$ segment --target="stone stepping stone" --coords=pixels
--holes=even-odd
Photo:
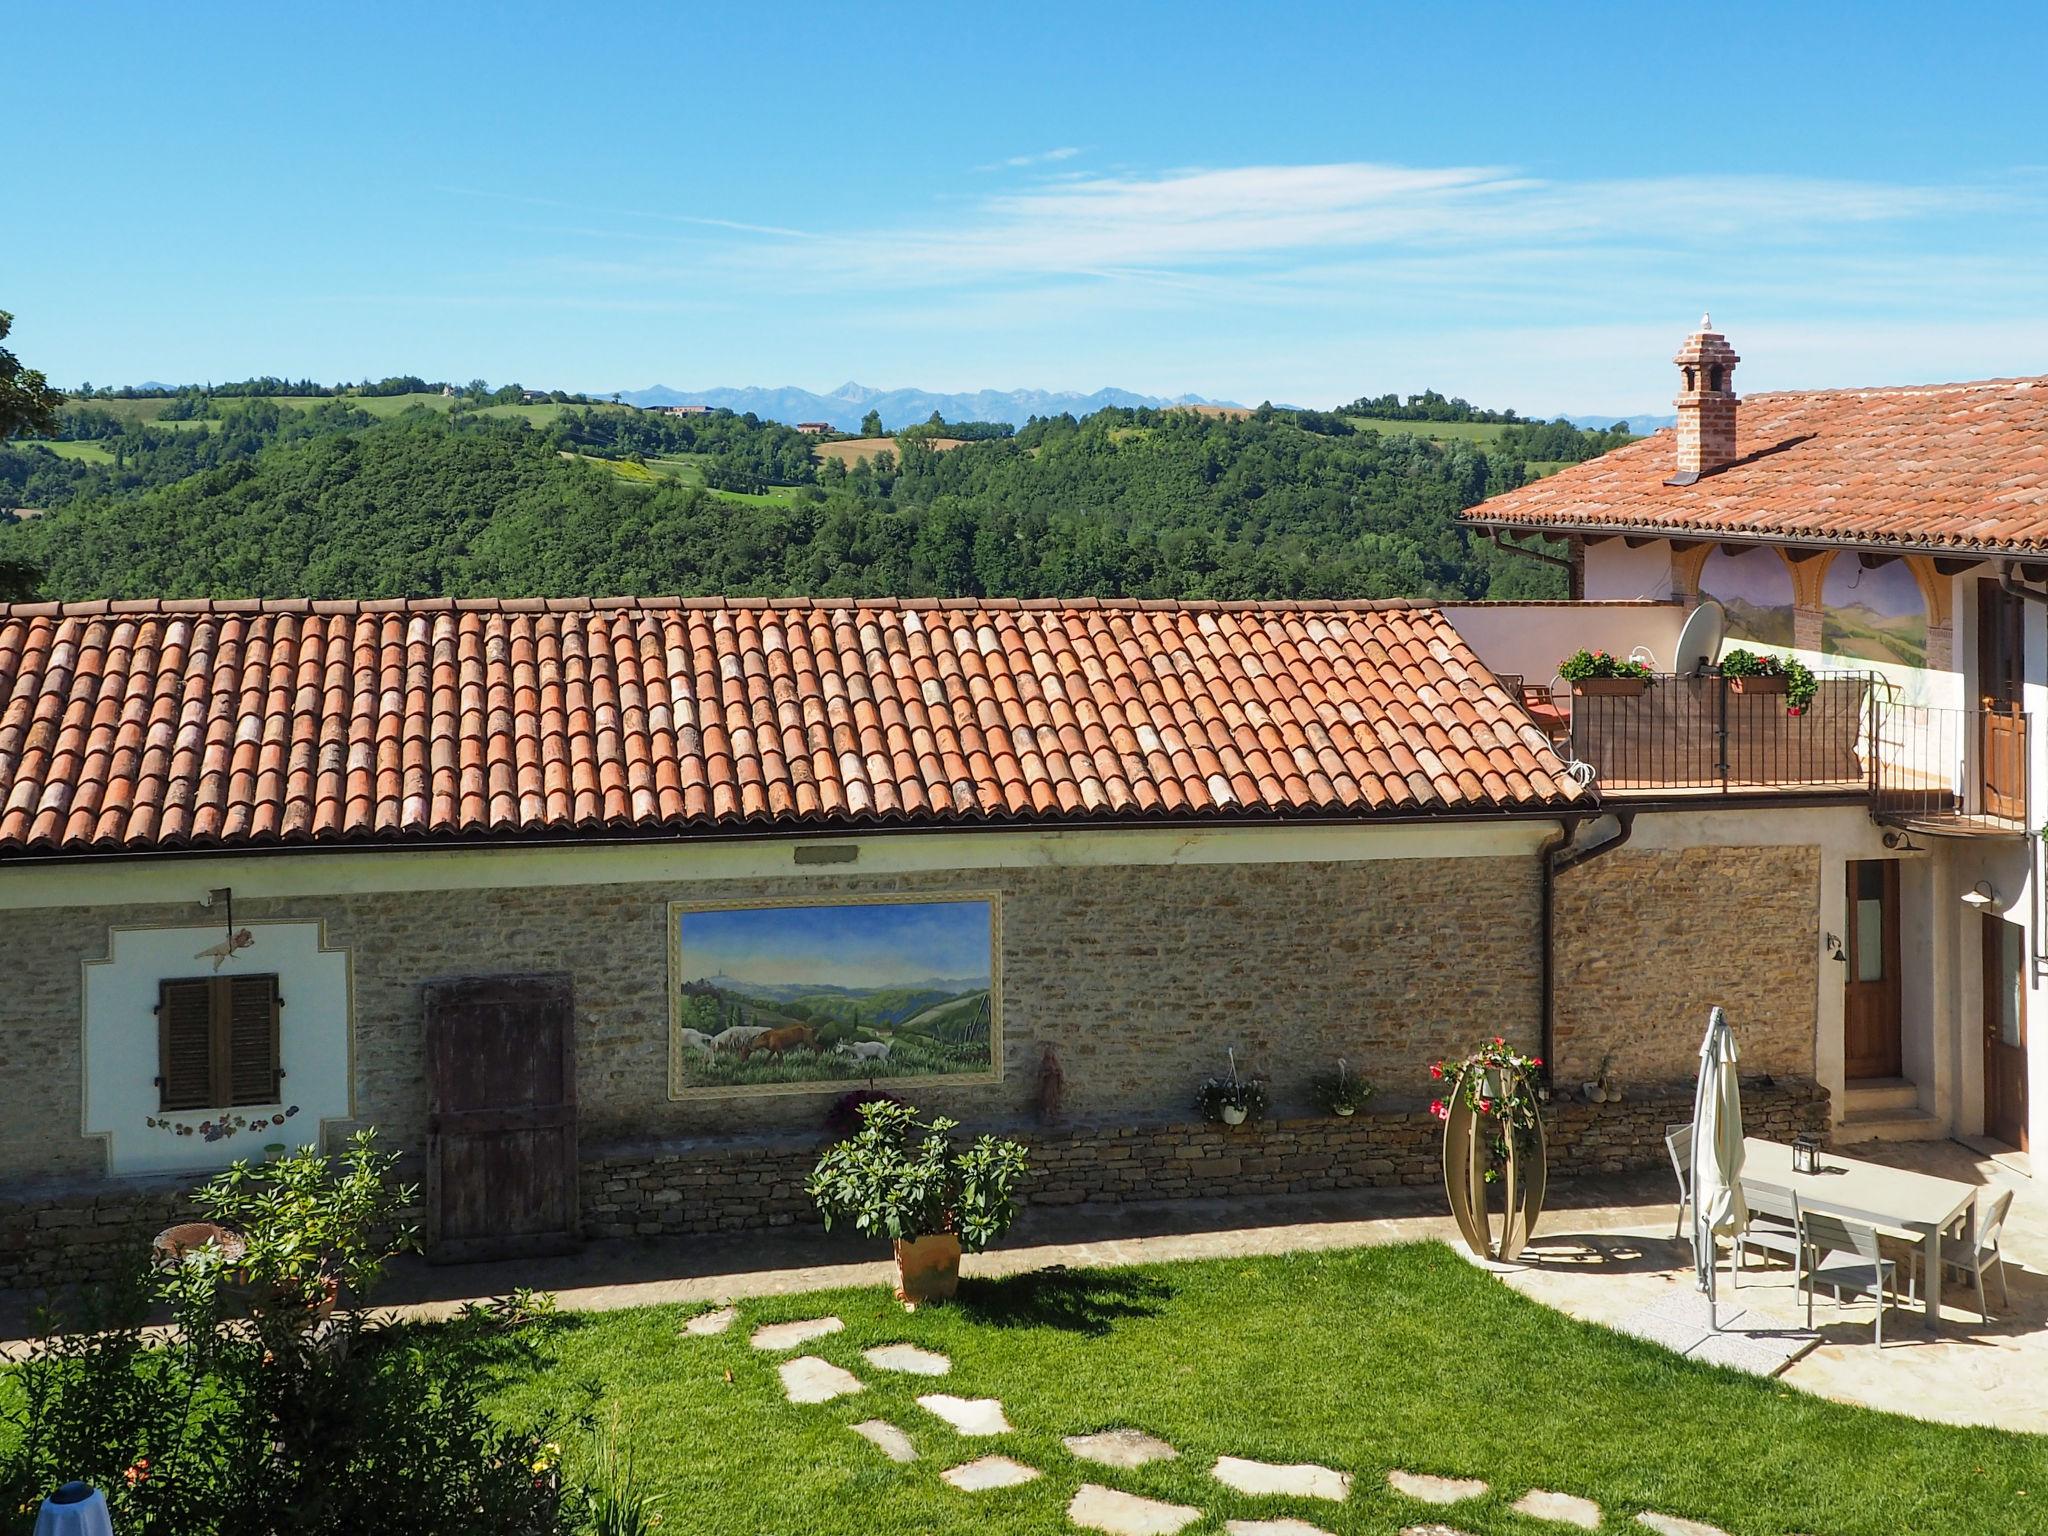
[[[1109,1533],[1113,1536],[1173,1536],[1202,1517],[1199,1509],[1142,1497],[1092,1484],[1083,1484],[1068,1505],[1068,1520],[1077,1527]]]
[[[1488,1483],[1477,1479],[1458,1479],[1394,1470],[1388,1473],[1388,1484],[1397,1492],[1407,1497],[1432,1504],[1446,1505],[1478,1497],[1488,1491]]]
[[[872,1419],[851,1426],[853,1432],[871,1443],[893,1462],[908,1463],[916,1461],[918,1454],[907,1434],[896,1426],[884,1420]]]
[[[1282,1465],[1226,1456],[1218,1459],[1210,1472],[1214,1479],[1237,1492],[1252,1495],[1278,1495],[1341,1502],[1348,1498],[1352,1482],[1351,1475],[1315,1464]]]
[[[950,1359],[942,1353],[929,1351],[907,1343],[875,1347],[864,1351],[864,1359],[880,1370],[924,1376],[938,1376],[947,1374],[951,1367]]]
[[[864,1390],[863,1384],[848,1371],[814,1356],[803,1356],[782,1362],[778,1368],[786,1396],[791,1403],[813,1404],[826,1402]]]
[[[750,1341],[754,1349],[769,1351],[785,1350],[843,1330],[843,1322],[836,1316],[764,1325],[756,1329]]]
[[[1702,1522],[1651,1512],[1641,1512],[1636,1517],[1636,1523],[1658,1533],[1658,1536],[1728,1536],[1719,1528]]]
[[[1544,1490],[1530,1490],[1512,1506],[1513,1511],[1529,1518],[1574,1526],[1587,1530],[1597,1530],[1602,1522],[1602,1510],[1598,1504],[1585,1498]]]
[[[961,1491],[976,1492],[1011,1487],[1037,1479],[1042,1475],[1040,1470],[999,1455],[993,1455],[951,1468],[940,1474],[942,1481]]]
[[[1080,1459],[1117,1468],[1134,1468],[1155,1461],[1176,1458],[1178,1454],[1173,1446],[1151,1435],[1133,1428],[1119,1428],[1089,1435],[1064,1437],[1063,1444],[1069,1453]]]
[[[737,1307],[722,1306],[715,1309],[700,1313],[688,1319],[683,1326],[683,1331],[690,1336],[707,1336],[721,1334],[727,1331],[737,1319]]]
[[[1326,1531],[1298,1519],[1285,1518],[1272,1520],[1232,1520],[1225,1523],[1226,1536],[1330,1536]]]
[[[1465,1533],[1447,1525],[1439,1524],[1429,1524],[1419,1526],[1403,1527],[1399,1536],[1465,1536]]]
[[[1005,1417],[1002,1405],[998,1399],[967,1399],[946,1394],[928,1394],[915,1399],[919,1405],[943,1420],[963,1436],[988,1436],[1010,1432],[1013,1427]]]

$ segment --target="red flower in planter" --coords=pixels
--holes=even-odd
[[[1440,1080],[1444,1077],[1444,1069],[1443,1065],[1440,1061],[1431,1065],[1430,1070],[1430,1074],[1433,1079]]]
[[[1491,1099],[1483,1097],[1478,1100],[1477,1106],[1481,1113],[1491,1114],[1493,1110],[1493,1104]]]
[[[1430,1113],[1436,1118],[1443,1120],[1448,1118],[1448,1112],[1444,1100],[1436,1099],[1430,1103]]]

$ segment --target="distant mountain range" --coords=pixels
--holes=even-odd
[[[911,389],[880,390],[851,381],[824,395],[794,387],[723,387],[691,391],[659,386],[619,392],[619,399],[643,407],[683,404],[706,405],[786,423],[821,420],[842,431],[857,431],[869,410],[879,411],[885,433],[926,422],[935,410],[949,421],[1006,421],[1021,427],[1031,415],[1048,416],[1069,412],[1078,417],[1109,407],[1162,407],[1172,405],[1238,405],[1231,401],[1214,401],[1190,394],[1168,399],[1110,387],[1088,394],[1069,391],[1024,390],[953,393]]]

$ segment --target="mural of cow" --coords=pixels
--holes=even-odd
[[[803,1048],[815,1051],[817,1047],[816,1031],[807,1024],[764,1030],[740,1046],[740,1060],[749,1060],[754,1053],[763,1051],[778,1057],[791,1050]]]
[[[693,1028],[678,1027],[675,1033],[676,1042],[687,1048],[707,1053],[714,1049],[714,1037]]]
[[[769,1032],[766,1026],[731,1026],[712,1038],[713,1048],[723,1051],[738,1051],[744,1056],[747,1047],[758,1037]]]
[[[892,1042],[857,1041],[859,1042],[841,1042],[837,1049],[842,1054],[851,1054],[857,1061],[886,1061],[889,1056]]]

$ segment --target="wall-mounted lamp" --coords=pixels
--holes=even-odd
[[[1987,880],[1978,880],[1970,891],[1964,893],[1960,898],[1963,903],[1981,911],[1988,909],[1997,904],[1998,900],[1996,891]]]
[[[1829,957],[1838,963],[1846,964],[1846,955],[1840,938],[1832,933],[1825,933],[1824,938],[1824,945],[1825,951]]]
[[[1892,830],[1884,833],[1882,837],[1882,844],[1891,851],[1914,853],[1926,851],[1912,841],[1909,833],[1901,830]]]

